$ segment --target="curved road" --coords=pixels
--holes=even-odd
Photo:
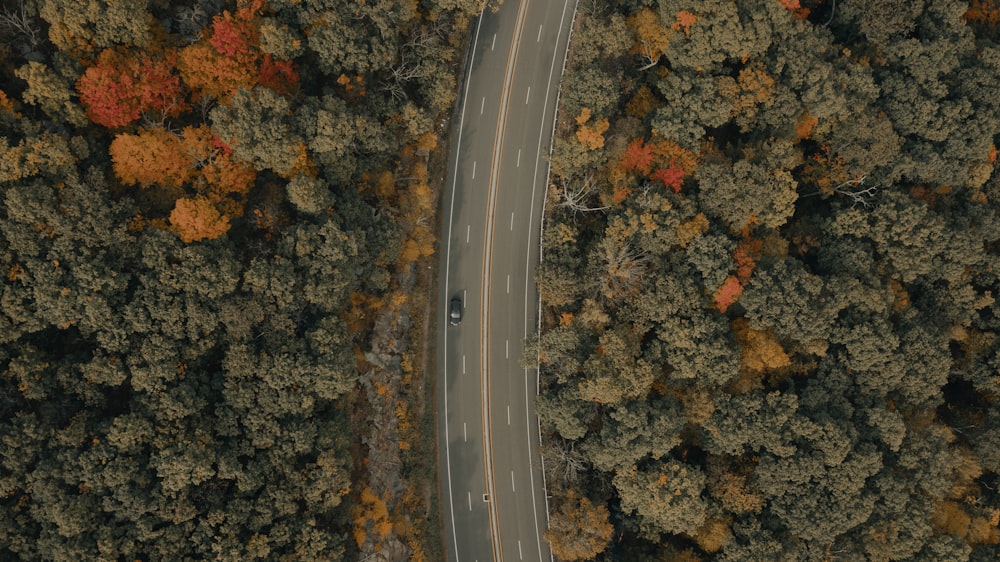
[[[537,371],[520,367],[523,339],[537,328],[537,294],[533,279],[539,244],[538,239],[547,172],[544,154],[548,153],[554,120],[557,91],[576,0],[507,0],[496,13],[485,11],[476,24],[454,131],[444,203],[439,317],[439,468],[448,559],[458,562],[480,562],[508,560],[551,561],[552,557],[542,535],[547,525],[547,508],[534,405],[537,388]],[[459,326],[448,325],[447,304],[454,296],[463,299],[465,316]]]

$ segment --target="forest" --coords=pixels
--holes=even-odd
[[[563,86],[547,196],[542,261],[537,277],[543,305],[543,328],[524,360],[539,367],[541,391],[537,402],[552,511],[547,537],[558,560],[653,561],[983,561],[1000,559],[1000,175],[996,172],[1000,126],[1000,1],[986,0],[581,0]]]
[[[433,451],[418,354],[426,306],[413,291],[434,249],[435,186],[428,171],[442,156],[470,22],[483,6],[480,0],[1,0],[0,5],[0,500],[0,559],[32,561],[357,560],[379,552],[419,561],[439,558]]]

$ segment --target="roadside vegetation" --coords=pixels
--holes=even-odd
[[[582,0],[562,92],[538,281],[543,304],[543,329],[527,361],[540,360],[541,393],[538,399],[553,516],[547,537],[560,560],[654,561],[996,560],[1000,555],[1000,301],[1000,174],[996,173],[1000,124],[1000,3],[989,0],[612,0]]]
[[[435,246],[436,177],[470,21],[481,9],[480,0],[1,0],[0,5],[0,497],[0,560],[249,560],[440,559],[429,380],[423,371],[428,269]]]

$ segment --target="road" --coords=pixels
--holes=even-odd
[[[577,0],[507,0],[496,13],[487,10],[476,22],[452,139],[442,221],[439,338],[438,416],[441,484],[448,560],[478,562],[509,560],[550,561],[552,557],[542,535],[547,525],[547,506],[534,405],[537,388],[537,371],[520,367],[523,340],[537,329],[537,294],[533,277],[538,258],[540,222],[547,172],[546,160],[554,121],[557,91]],[[448,325],[447,302],[457,295],[464,303],[463,322],[457,326]]]

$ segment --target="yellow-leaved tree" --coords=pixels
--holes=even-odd
[[[614,529],[610,522],[608,509],[603,505],[594,505],[588,498],[578,497],[575,491],[570,490],[561,504],[551,517],[548,530],[544,534],[545,539],[549,542],[553,553],[558,558],[565,561],[590,560],[605,550]]]

